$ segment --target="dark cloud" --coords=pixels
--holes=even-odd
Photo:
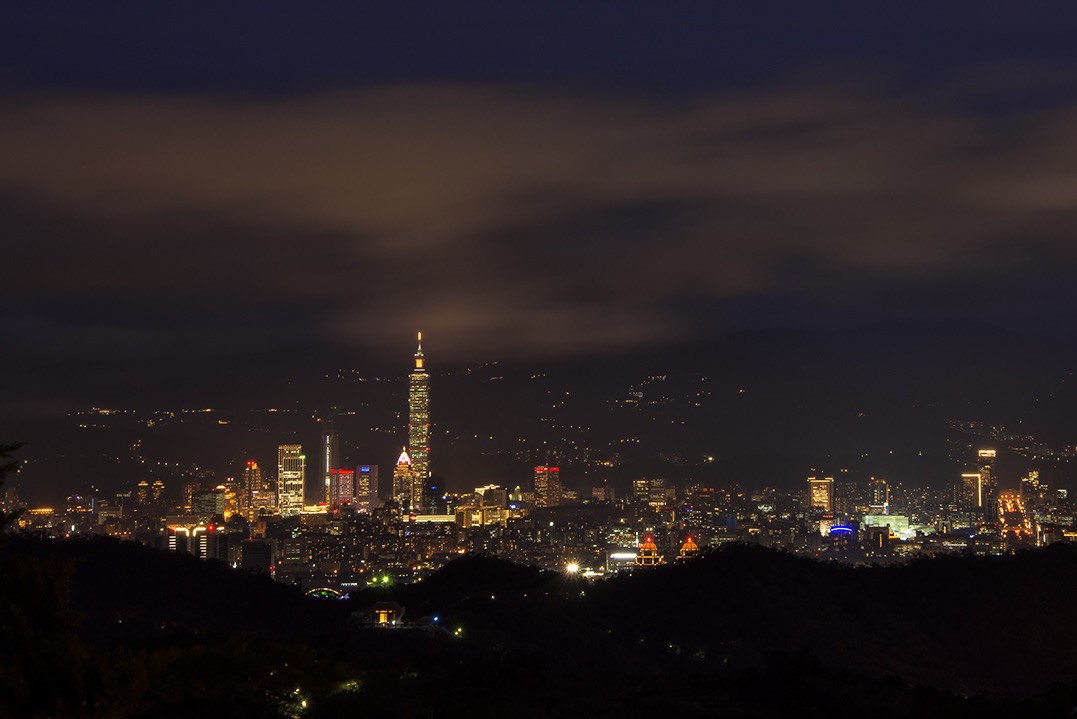
[[[661,102],[555,93],[504,85],[442,85],[257,99],[204,95],[116,95],[20,99],[0,109],[1,182],[9,264],[18,268],[4,286],[9,328],[17,328],[25,346],[42,340],[95,356],[111,351],[211,353],[249,344],[270,347],[315,340],[378,348],[421,326],[435,336],[443,356],[529,353],[558,354],[650,344],[752,323],[869,321],[877,317],[934,317],[992,312],[1011,298],[1007,320],[1020,321],[1051,309],[1075,310],[1062,289],[1077,267],[1071,228],[1077,215],[1077,134],[1073,108],[998,117],[967,112],[922,95],[891,95],[849,87],[813,86]],[[1047,294],[1026,285],[1047,274],[1055,278]],[[986,300],[962,289],[996,287]]]

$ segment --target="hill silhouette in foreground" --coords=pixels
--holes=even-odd
[[[462,557],[419,584],[364,590],[343,601],[306,598],[300,590],[220,565],[111,540],[45,541],[14,536],[0,550],[0,717],[173,717],[211,709],[235,717],[401,717],[439,715],[546,717],[583,716],[831,716],[836,711],[857,710],[877,716],[1069,716],[1077,700],[1077,656],[1069,650],[1077,636],[1077,548],[1061,545],[1007,557],[922,559],[899,567],[858,568],[821,563],[755,547],[733,546],[690,562],[597,582],[478,556]],[[383,630],[364,628],[358,620],[372,603],[388,599],[406,605],[408,618],[438,617],[427,629]]]

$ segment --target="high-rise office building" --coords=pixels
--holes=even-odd
[[[245,512],[240,510],[241,515],[250,520],[260,513],[272,513],[277,507],[277,486],[275,481],[260,468],[256,461],[248,461],[243,476],[240,493],[246,497],[240,501],[246,502]]]
[[[241,482],[235,480],[230,478],[218,487],[223,487],[225,498],[225,510],[224,515],[226,519],[230,517],[238,512],[242,490]]]
[[[833,509],[836,517],[841,516],[849,516],[854,513],[858,497],[858,489],[856,483],[846,475],[835,479],[834,486],[834,505]]]
[[[334,422],[335,408],[332,408],[328,416],[322,421],[321,455],[319,465],[319,475],[324,485],[320,493],[321,497],[318,501],[325,500],[330,506],[332,493],[330,489],[331,471],[339,466],[339,441]]]
[[[183,508],[186,511],[190,511],[191,509],[193,495],[201,491],[202,487],[200,481],[190,481],[183,484],[182,488]]]
[[[489,507],[508,507],[508,490],[497,485],[487,485],[475,489],[475,494],[477,495],[480,506]]]
[[[274,483],[263,478],[262,489],[252,492],[250,503],[249,512],[252,518],[262,513],[273,513],[277,508],[277,495]]]
[[[997,453],[995,449],[982,449],[977,452],[978,458],[977,468],[981,478],[980,482],[981,492],[979,507],[984,511],[986,519],[993,521],[998,518],[998,482],[994,469]]]
[[[834,481],[833,477],[829,477],[813,476],[808,478],[809,486],[809,506],[813,509],[818,510],[825,514],[834,514]]]
[[[615,492],[613,487],[608,485],[604,485],[602,486],[592,488],[592,498],[601,501],[615,501]]]
[[[252,460],[246,463],[240,484],[240,490],[237,497],[237,513],[250,520],[251,516],[254,504],[253,498],[261,491],[263,483],[262,471],[256,462]]]
[[[982,483],[982,476],[979,471],[962,473],[961,478],[961,502],[965,509],[982,507],[983,496]]]
[[[355,504],[357,511],[369,513],[378,507],[378,465],[360,465],[356,467],[355,480]]]
[[[632,483],[632,499],[637,502],[641,502],[645,503],[649,500],[650,494],[650,481],[645,478],[634,479]]]
[[[302,510],[304,502],[305,460],[301,445],[279,445],[278,450],[278,467],[277,502],[281,515],[286,517],[298,515]]]
[[[422,484],[422,499],[423,503],[422,508],[423,512],[429,514],[443,514],[447,512],[446,495],[442,486],[440,478],[431,474]]]
[[[649,489],[648,504],[656,509],[660,509],[672,503],[676,500],[676,487],[667,482],[665,478],[651,478],[649,485]]]
[[[418,511],[422,504],[422,482],[418,480],[413,468],[413,462],[405,447],[399,456],[393,475],[392,498],[399,506],[402,511]]]
[[[543,507],[559,506],[562,499],[562,487],[558,467],[546,466],[535,466],[534,471],[534,490],[536,506]]]
[[[886,514],[889,506],[890,498],[890,488],[888,483],[883,479],[872,477],[869,482],[868,487],[868,503],[871,508],[878,510],[884,510],[880,513]]]
[[[1044,498],[1047,488],[1040,480],[1040,472],[1037,470],[1030,470],[1026,474],[1020,481],[1020,491],[1024,506],[1035,509],[1040,507]]]
[[[331,510],[346,506],[354,506],[356,502],[356,470],[335,468],[328,471],[330,479],[327,502],[327,506]]]
[[[425,367],[425,359],[421,343],[422,333],[418,332],[418,347],[414,356],[415,366],[409,377],[409,414],[408,437],[412,473],[424,483],[430,476],[430,443],[429,376]]]
[[[982,449],[977,452],[977,464],[974,471],[965,472],[961,475],[962,481],[962,503],[968,509],[972,509],[983,513],[990,519],[997,515],[997,481],[993,469],[997,453],[995,449]]]
[[[226,489],[222,485],[197,494],[192,497],[192,514],[197,515],[207,520],[218,516],[222,517],[226,514],[227,504]]]

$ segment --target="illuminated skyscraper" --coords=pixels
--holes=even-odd
[[[978,470],[981,477],[980,483],[981,489],[980,506],[984,512],[986,519],[993,521],[998,519],[998,484],[997,477],[993,469],[997,454],[995,449],[980,449],[978,453]]]
[[[846,475],[835,480],[834,487],[834,512],[835,516],[848,516],[853,513],[858,494],[856,484]]]
[[[975,508],[981,506],[982,500],[982,486],[981,482],[982,478],[980,472],[966,472],[961,475],[962,497],[962,502],[965,508]]]
[[[676,500],[676,488],[668,483],[664,478],[652,478],[649,482],[649,491],[648,504],[652,507],[660,510],[672,501]]]
[[[415,474],[413,467],[413,462],[405,448],[401,453],[394,469],[392,491],[392,497],[403,511],[418,511],[422,503],[422,483]]]
[[[329,469],[330,480],[328,493],[327,506],[331,510],[346,506],[354,506],[356,502],[356,475],[354,470],[346,469]]]
[[[1040,507],[1045,495],[1047,489],[1046,485],[1040,482],[1040,474],[1038,470],[1030,470],[1021,480],[1021,485],[1020,493],[1025,506],[1034,509]]]
[[[277,493],[278,505],[281,515],[286,517],[298,515],[302,510],[304,502],[305,460],[301,445],[279,445],[278,450],[278,472]]]
[[[225,515],[227,507],[226,489],[222,485],[194,495],[192,499],[192,513],[206,520],[216,517]]]
[[[833,514],[834,510],[834,481],[833,477],[826,477],[814,476],[808,478],[809,486],[809,506],[814,509],[822,511],[825,514]]]
[[[246,495],[246,514],[241,509],[240,514],[246,518],[251,519],[261,512],[272,512],[277,506],[277,488],[275,482],[261,470],[258,464],[253,461],[248,461],[243,475],[242,494]]]
[[[997,499],[999,506],[997,513],[999,520],[1001,536],[1009,543],[1016,544],[1029,541],[1033,533],[1032,523],[1028,517],[1026,508],[1019,493],[1011,491],[1000,493]]]
[[[890,490],[889,484],[883,479],[872,477],[869,482],[868,487],[868,501],[869,507],[874,513],[889,514]]]
[[[414,356],[416,364],[409,378],[409,420],[408,443],[410,451],[411,469],[420,482],[425,482],[431,474],[429,453],[430,449],[429,378],[424,365],[424,356],[421,344],[422,333],[418,332],[418,347]]]
[[[975,509],[986,514],[990,519],[997,515],[996,501],[997,497],[997,480],[993,472],[993,466],[997,453],[994,449],[980,449],[977,454],[977,466],[975,471],[966,472],[962,474],[962,500],[966,508]]]
[[[650,497],[650,483],[648,479],[644,478],[634,479],[632,483],[632,499],[638,502],[646,503]]]
[[[187,482],[182,486],[183,507],[185,511],[190,511],[192,502],[193,495],[201,491],[201,483],[197,481]]]
[[[253,461],[248,461],[244,470],[237,500],[237,513],[248,519],[252,517],[253,498],[261,491],[263,482],[262,472],[257,463]]]
[[[562,498],[562,489],[558,467],[538,466],[534,468],[534,484],[535,504],[540,507],[560,506]]]
[[[321,456],[319,466],[319,475],[324,484],[322,493],[327,504],[332,505],[330,483],[332,470],[337,468],[339,460],[338,437],[334,424],[333,418],[336,411],[334,407],[322,422]]]
[[[355,481],[355,502],[357,511],[371,513],[378,505],[378,465],[360,465],[356,468]]]

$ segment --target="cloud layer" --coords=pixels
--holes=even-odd
[[[745,326],[995,314],[1015,322],[1073,306],[1066,289],[1077,268],[1077,122],[1072,108],[999,119],[963,113],[926,98],[888,96],[851,87],[815,86],[664,102],[561,94],[504,85],[413,86],[256,100],[222,96],[96,96],[23,99],[0,108],[0,204],[14,273],[2,289],[10,309],[7,322],[28,342],[64,343],[66,332],[90,354],[130,345],[148,352],[211,351],[316,340],[378,348],[422,326],[446,356],[561,354],[655,343]],[[94,336],[116,337],[95,350]]]

